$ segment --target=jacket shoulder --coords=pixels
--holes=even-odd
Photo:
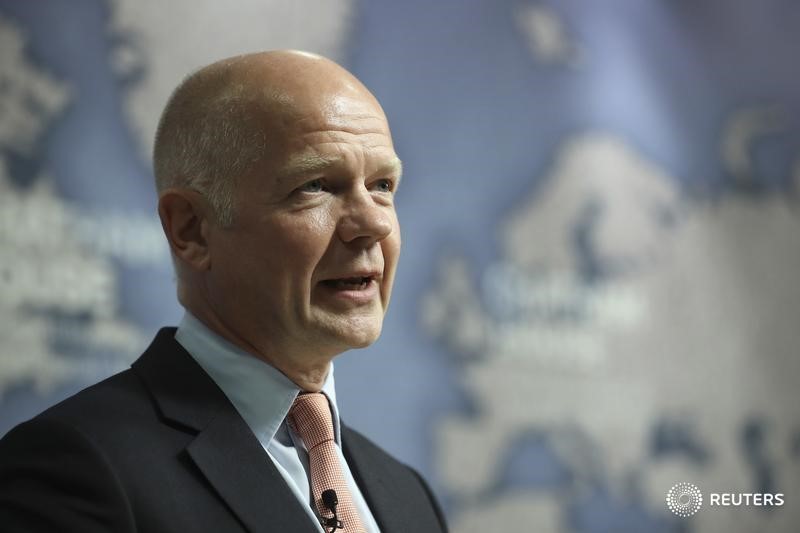
[[[142,416],[152,419],[155,412],[147,391],[138,377],[130,368],[86,388],[54,405],[33,418],[30,422],[38,422],[47,420],[56,421],[77,427],[89,433],[94,433],[104,427],[131,422]]]

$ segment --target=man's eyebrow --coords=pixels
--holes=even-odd
[[[306,154],[294,157],[285,164],[280,175],[287,178],[306,174],[310,174],[324,170],[337,164],[339,160],[336,158],[324,158],[315,154]]]
[[[335,166],[342,161],[338,158],[328,158],[322,157],[316,154],[305,154],[293,158],[284,166],[280,176],[284,179],[320,172],[329,168]],[[376,174],[394,174],[399,182],[402,175],[402,162],[396,155],[393,158],[383,164],[381,164],[377,170]]]
[[[399,183],[402,177],[403,169],[403,165],[401,160],[395,155],[391,160],[386,163],[381,165],[378,170],[378,174],[393,174],[396,178],[397,182]]]

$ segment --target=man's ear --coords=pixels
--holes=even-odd
[[[204,198],[195,191],[183,188],[172,188],[161,191],[158,204],[158,211],[165,234],[175,257],[190,269],[198,271],[208,270],[211,264],[211,258],[208,242],[210,226],[210,207]]]

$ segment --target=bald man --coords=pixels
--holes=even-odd
[[[421,476],[339,421],[331,360],[348,349],[367,346],[378,338],[389,301],[400,248],[400,233],[393,201],[402,173],[384,113],[373,95],[350,73],[327,59],[303,52],[277,51],[236,57],[210,65],[187,78],[173,94],[162,115],[155,141],[154,160],[159,213],[177,272],[177,297],[187,311],[178,328],[164,328],[131,368],[81,392],[12,430],[0,442],[0,528],[5,532],[330,532],[445,532],[443,515]]]

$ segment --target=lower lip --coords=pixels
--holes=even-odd
[[[345,288],[339,288],[322,283],[320,285],[323,291],[337,299],[350,302],[357,304],[361,304],[368,303],[374,300],[378,293],[378,283],[373,279],[367,283],[365,287],[357,289]]]

